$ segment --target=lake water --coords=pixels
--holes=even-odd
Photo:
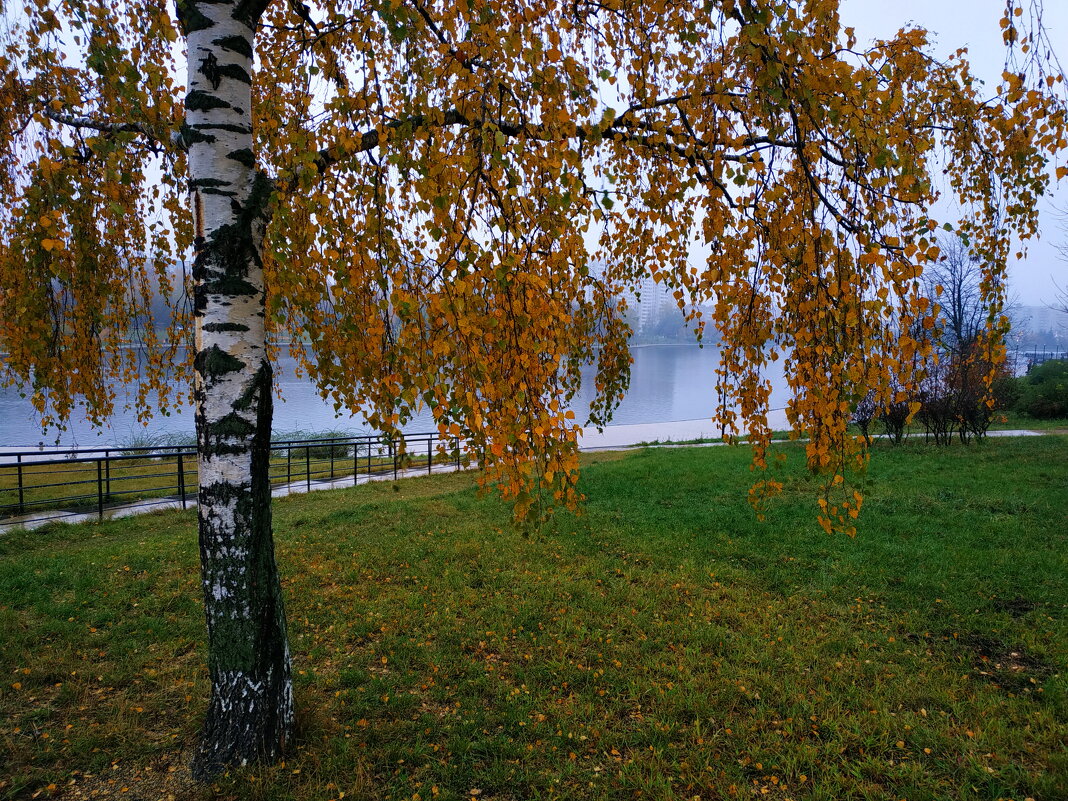
[[[710,418],[715,408],[715,372],[720,352],[713,346],[701,348],[695,345],[652,345],[635,347],[632,351],[634,359],[629,392],[613,417],[612,424],[624,425]],[[12,389],[0,389],[0,446],[35,446],[39,444],[84,447],[127,444],[137,435],[168,433],[193,434],[193,412],[188,408],[175,411],[168,417],[155,417],[147,427],[140,426],[133,411],[118,411],[104,430],[95,430],[83,419],[72,420],[66,432],[42,431],[34,416],[32,406]],[[275,403],[274,428],[275,432],[343,430],[353,433],[370,433],[361,415],[335,414],[332,405],[320,397],[309,380],[295,377],[295,361],[285,355],[276,367],[276,382],[281,396]],[[787,395],[780,362],[772,366],[777,372],[771,375],[774,386],[771,402],[773,409],[785,406]],[[582,421],[593,393],[592,368],[585,373],[589,377],[572,406]],[[435,430],[429,415],[424,413],[405,428],[411,432]]]

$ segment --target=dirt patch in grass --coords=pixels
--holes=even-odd
[[[1009,692],[1029,691],[1055,672],[1054,667],[1044,660],[1028,652],[1021,646],[1007,644],[997,638],[984,634],[970,633],[958,636],[959,643],[974,653],[974,662],[977,673]]]
[[[1039,607],[1039,604],[1018,596],[1013,599],[994,599],[991,606],[997,611],[1007,612],[1017,619],[1021,618],[1030,612]]]
[[[108,799],[121,798],[127,801],[190,801],[201,796],[203,788],[193,781],[189,766],[192,758],[191,748],[171,754],[164,754],[147,764],[139,764],[116,760],[109,768],[96,773],[82,773],[75,770],[65,786],[46,791],[49,798],[76,799]]]

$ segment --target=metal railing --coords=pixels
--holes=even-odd
[[[87,514],[102,519],[107,511],[127,506],[176,505],[184,509],[196,498],[197,476],[197,456],[195,446],[73,448],[59,451],[25,450],[0,455],[0,525],[18,523],[20,519],[47,520]],[[403,443],[372,435],[272,441],[269,474],[272,487],[311,490],[314,485],[351,477],[353,484],[375,477],[433,471],[435,464],[461,467],[461,442],[455,438],[443,438],[435,433],[405,435]]]
[[[1041,350],[1034,350],[1022,352],[1021,356],[1028,370],[1032,367],[1045,363],[1047,361],[1068,359],[1068,351],[1051,351],[1044,348]]]

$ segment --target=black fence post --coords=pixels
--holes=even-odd
[[[292,481],[291,471],[292,453],[292,443],[287,443],[287,494],[290,490],[289,486]]]
[[[397,480],[398,474],[397,453],[391,440],[389,445],[390,451],[392,457],[393,467],[393,476],[394,480]]]
[[[353,439],[353,472],[354,488],[357,484],[358,472],[358,461],[359,457],[358,450],[358,440]]]
[[[97,460],[97,484],[98,496],[97,500],[98,510],[98,517],[99,521],[103,521],[103,508],[104,504],[103,483],[103,467],[102,460],[98,458]]]
[[[433,439],[433,435],[428,438],[428,447],[427,451],[428,457],[428,475],[432,474],[432,461]]]
[[[310,446],[305,446],[305,458],[306,480],[306,488],[310,493],[311,483],[310,460]]]
[[[104,452],[105,488],[105,498],[110,501],[111,497],[110,486],[111,482],[110,471],[110,451],[106,448]]]
[[[181,506],[184,511],[187,508],[186,499],[186,492],[184,470],[183,454],[179,451],[177,455],[178,487],[181,500]]]
[[[335,451],[336,441],[333,441],[329,447],[330,459],[330,475],[331,481],[334,477],[335,467]]]
[[[457,438],[456,443],[456,468],[458,472],[461,468],[461,445],[460,440],[461,439]]]
[[[367,439],[367,473],[369,481],[372,471],[372,451],[371,440],[369,436]]]
[[[17,457],[17,472],[18,494],[18,509],[20,515],[24,513],[24,493],[23,470],[22,457],[20,453]]]

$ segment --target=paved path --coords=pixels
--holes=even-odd
[[[640,447],[639,443],[656,443],[660,446],[671,447],[673,442],[678,443],[696,439],[709,439],[705,446],[721,446],[719,427],[707,419],[630,425],[609,426],[599,432],[593,427],[584,430],[580,442],[580,451],[625,450]],[[40,514],[11,519],[0,523],[0,532],[18,526],[33,530],[53,521],[69,523],[91,522],[98,520],[97,512],[80,513],[51,510]],[[157,498],[103,510],[105,519],[119,518],[161,510],[184,508],[180,498]],[[310,485],[304,480],[273,487],[271,496],[280,497],[312,491],[350,487],[354,486],[353,476],[335,479],[313,480]],[[988,431],[989,437],[1041,436],[1046,432],[1029,430]],[[391,472],[373,476],[361,475],[356,477],[355,484],[364,484],[370,481],[394,480]],[[398,477],[415,477],[428,474],[425,467],[399,471]],[[455,472],[457,468],[450,464],[434,465],[433,474]],[[782,420],[768,419],[773,429],[781,430],[786,428],[785,413]],[[185,508],[196,507],[195,496],[186,498]],[[16,451],[21,449],[0,448],[0,454]]]
[[[721,436],[720,427],[709,419],[697,419],[655,423],[609,426],[599,432],[593,427],[586,427],[579,441],[580,450],[587,451],[632,447],[640,443],[651,443],[666,444],[701,439],[719,440]],[[779,410],[772,410],[767,417],[772,430],[787,430],[788,426],[785,411]]]

